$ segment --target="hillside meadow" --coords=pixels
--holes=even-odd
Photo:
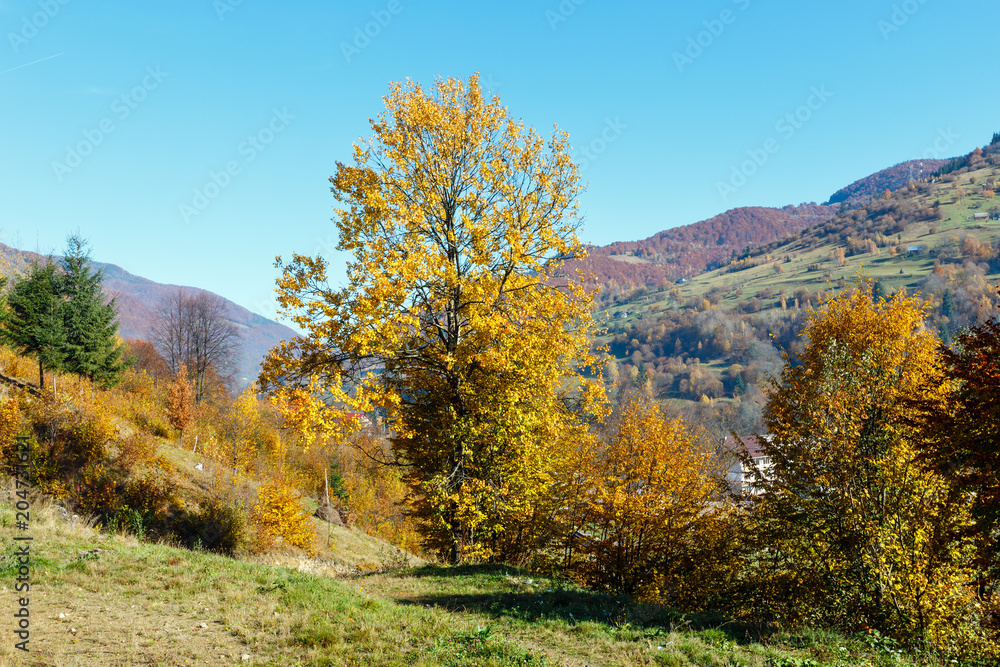
[[[718,617],[681,614],[586,590],[569,582],[502,565],[400,567],[390,562],[371,572],[333,567],[330,560],[280,554],[238,559],[139,540],[134,536],[94,528],[86,518],[69,515],[58,505],[38,496],[32,498],[31,649],[28,655],[16,653],[9,638],[0,645],[0,665],[56,666],[197,665],[243,664],[284,666],[327,665],[499,666],[504,665],[781,667],[937,665],[936,659],[901,654],[894,642],[871,635],[848,637],[821,630],[761,635]],[[9,542],[1,560],[5,609],[13,608],[15,595],[10,583],[17,569]],[[10,487],[4,489],[0,520],[6,534],[15,529]]]
[[[956,331],[997,313],[990,285],[1000,280],[1000,198],[994,192],[1000,171],[991,161],[970,159],[970,163],[957,171],[909,185],[853,208],[845,204],[834,218],[766,245],[745,249],[720,267],[664,287],[646,286],[628,293],[602,295],[598,315],[604,327],[596,342],[608,346],[619,367],[620,376],[640,385],[647,381],[657,397],[682,408],[702,398],[727,404],[742,396],[760,402],[766,375],[778,371],[781,351],[798,354],[802,347],[797,337],[804,318],[826,298],[853,288],[861,278],[877,281],[881,294],[919,293],[928,305],[929,322],[947,342]],[[645,261],[629,254],[617,258],[623,262]],[[752,415],[747,426],[755,426]]]

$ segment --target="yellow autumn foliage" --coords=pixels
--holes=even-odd
[[[808,318],[803,335],[808,341],[796,364],[787,363],[766,406],[764,422],[772,437],[761,444],[772,463],[755,515],[758,525],[757,584],[763,596],[751,613],[789,627],[809,619],[854,630],[871,628],[903,638],[922,638],[961,652],[977,651],[975,634],[966,632],[978,612],[971,565],[972,545],[962,535],[970,520],[971,495],[954,488],[918,460],[920,435],[910,412],[913,403],[939,404],[947,400],[953,384],[945,373],[936,335],[924,327],[925,305],[916,297],[900,293],[889,300],[872,298],[872,284],[866,281],[853,291],[829,300]]]
[[[649,393],[633,393],[623,396],[605,431],[602,451],[596,454],[584,492],[585,506],[578,539],[578,550],[588,557],[577,565],[593,584],[618,592],[637,594],[650,599],[692,609],[707,603],[706,592],[719,588],[729,545],[726,538],[730,509],[719,489],[720,471],[716,457],[694,437],[683,419],[667,419]]]
[[[311,554],[315,553],[316,532],[301,502],[301,493],[285,479],[272,479],[261,485],[258,494],[258,501],[254,506],[251,513],[251,520],[257,531],[256,548],[260,551],[265,551],[273,546],[277,538],[281,538],[285,543],[302,549]]]
[[[603,412],[603,385],[583,370],[600,364],[590,349],[591,301],[580,276],[557,275],[565,258],[586,254],[576,235],[579,173],[570,158],[567,134],[556,131],[548,141],[510,116],[496,98],[485,100],[476,75],[467,82],[441,79],[430,91],[415,83],[393,84],[384,113],[372,122],[373,138],[355,146],[353,164],[339,163],[331,182],[341,208],[336,215],[340,250],[352,253],[344,289],[330,288],[323,258],[295,255],[287,265],[279,260],[278,298],[284,313],[308,334],[273,350],[263,364],[262,387],[282,393],[297,383],[352,411],[382,414],[394,432],[392,455],[410,471],[407,478],[428,546],[455,563],[466,558],[519,558],[545,544],[548,519],[537,508],[567,469],[571,444],[586,433],[587,421]],[[325,417],[314,409],[319,431]]]

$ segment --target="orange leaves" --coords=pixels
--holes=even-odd
[[[584,529],[592,532],[594,538],[584,550],[595,555],[589,566],[589,578],[595,583],[623,592],[649,592],[653,589],[664,590],[664,583],[656,570],[665,571],[699,548],[714,520],[703,515],[722,510],[713,500],[717,500],[714,464],[711,457],[692,437],[683,421],[665,419],[656,403],[647,395],[627,396],[612,418],[605,440],[604,451],[594,459],[589,475],[590,490],[585,493],[586,505]]]
[[[963,582],[970,576],[964,539],[952,539],[969,521],[969,497],[948,488],[943,479],[917,463],[917,445],[922,437],[911,414],[915,403],[942,407],[954,384],[945,374],[937,338],[923,326],[926,307],[918,298],[900,294],[889,300],[872,299],[871,283],[865,282],[852,292],[828,301],[808,320],[804,333],[809,342],[795,365],[787,364],[770,398],[763,420],[772,437],[761,441],[762,449],[772,462],[758,514],[762,527],[761,542],[787,561],[765,575],[774,607],[791,619],[809,614],[851,627],[863,622],[900,636],[945,636],[954,620],[958,598],[972,599]],[[809,582],[809,586],[791,591],[780,584],[785,575]]]
[[[187,376],[187,369],[182,363],[168,388],[167,405],[168,419],[173,427],[183,432],[193,419],[195,391]]]
[[[269,399],[283,417],[283,426],[292,430],[299,438],[303,451],[308,451],[317,439],[325,442],[330,435],[335,434],[345,435],[358,427],[357,421],[342,411],[329,407],[318,397],[321,392],[314,381],[306,386],[280,387],[272,393]]]

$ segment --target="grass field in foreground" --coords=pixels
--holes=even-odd
[[[887,647],[873,649],[869,643],[819,631],[747,640],[732,626],[647,607],[504,566],[420,567],[366,575],[328,576],[322,563],[307,561],[276,566],[274,555],[248,562],[95,532],[39,499],[33,504],[29,531],[16,531],[9,489],[4,489],[0,514],[4,543],[0,568],[3,625],[0,664],[105,667],[125,665],[414,665],[418,666],[525,665],[616,665],[807,667],[831,665],[931,665],[938,661],[902,658]],[[17,607],[12,539],[15,533],[33,536],[30,602],[30,654],[14,650],[13,614]]]

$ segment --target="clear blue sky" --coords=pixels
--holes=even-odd
[[[547,134],[555,123],[569,132],[590,186],[583,199],[585,241],[601,244],[641,238],[739,206],[818,202],[859,177],[909,158],[964,154],[1000,130],[1000,64],[995,55],[1000,6],[993,0],[844,1],[835,3],[722,0],[694,3],[549,0],[481,3],[398,0],[308,0],[292,3],[231,0],[136,3],[72,0],[0,0],[0,241],[26,249],[59,253],[68,232],[78,229],[92,242],[94,257],[157,281],[205,287],[265,315],[273,315],[274,255],[322,251],[332,262],[334,278],[342,277],[327,179],[380,110],[390,82],[408,77],[424,82],[478,72],[514,115]],[[748,179],[732,176],[741,166]]]

